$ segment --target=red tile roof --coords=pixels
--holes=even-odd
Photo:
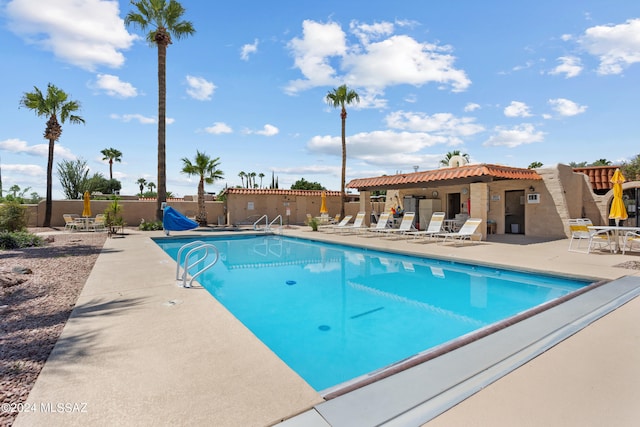
[[[591,186],[593,190],[608,190],[612,188],[612,184],[610,181],[615,171],[619,166],[594,166],[590,167],[574,168],[573,171],[578,173],[582,173],[588,176]]]
[[[516,179],[541,180],[542,178],[535,170],[488,164],[475,164],[456,167],[387,176],[383,176],[368,178],[354,179],[347,184],[347,187],[352,188],[364,189],[371,188],[385,188],[414,186],[416,184],[431,183],[454,180],[467,180],[477,178],[481,181],[491,181],[497,179]]]
[[[324,190],[302,190],[280,189],[262,189],[240,188],[226,188],[223,194],[248,195],[275,195],[298,196],[321,196]],[[340,196],[340,191],[324,191],[327,197],[332,196]]]

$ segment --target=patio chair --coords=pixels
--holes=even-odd
[[[422,230],[410,231],[405,234],[414,236],[414,239],[420,236],[433,237],[437,234],[442,232],[445,216],[446,214],[443,212],[434,212],[431,217],[429,224],[426,230]]]
[[[339,223],[335,224],[321,226],[320,225],[319,230],[326,231],[334,231],[338,229],[347,225],[353,216],[351,215],[346,215]]]
[[[609,233],[607,230],[590,230],[589,227],[593,225],[592,221],[587,218],[569,219],[569,229],[571,234],[568,251],[583,253],[589,253],[596,247],[601,248],[607,246],[612,251],[611,241]],[[587,242],[587,246],[586,250],[580,250],[582,240]],[[577,242],[576,247],[573,246],[574,242]]]
[[[106,229],[105,218],[104,214],[97,214],[93,222],[91,223],[90,224],[90,228],[94,231],[98,232],[99,231],[107,231]]]
[[[65,223],[65,231],[77,231],[78,229],[78,223],[76,223],[75,219],[73,215],[74,214],[63,214],[63,216]]]
[[[468,218],[462,226],[459,231],[455,232],[441,233],[435,233],[433,236],[437,238],[443,238],[442,242],[443,244],[450,239],[457,243],[463,243],[466,241],[470,241],[472,236],[475,234],[483,219],[477,218]]]
[[[404,235],[416,230],[413,224],[416,215],[415,212],[405,212],[402,221],[397,229],[391,228],[380,230],[380,233],[384,233],[388,235]]]
[[[354,220],[353,224],[348,224],[344,226],[340,227],[336,227],[336,230],[342,233],[350,231],[355,230],[355,232],[359,232],[357,231],[364,226],[364,221],[366,213],[361,211],[356,216]]]
[[[627,250],[632,250],[634,245],[636,245],[640,246],[640,231],[635,231],[631,230],[633,231],[627,231],[627,232],[624,237],[623,244],[622,254],[624,255]]]

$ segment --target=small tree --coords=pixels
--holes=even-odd
[[[82,196],[85,190],[89,190],[89,180],[88,176],[89,172],[86,161],[80,158],[75,160],[64,160],[57,164],[57,173],[66,198],[69,199],[80,199]]]
[[[109,206],[104,212],[105,218],[105,225],[110,235],[116,233],[118,229],[124,227],[125,223],[123,218],[121,214],[122,210],[122,205],[119,204],[119,200],[116,196],[113,200]]]
[[[543,166],[543,163],[538,161],[533,161],[528,167],[528,169],[534,169],[539,168]]]
[[[28,222],[28,218],[27,216],[28,212],[25,206],[16,201],[7,201],[0,205],[0,231],[13,232],[26,230]]]
[[[147,183],[146,179],[142,178],[137,179],[137,183],[139,186],[140,194],[140,198],[141,196],[142,198],[144,189]]]
[[[199,176],[198,191],[198,213],[195,220],[201,225],[207,225],[207,215],[205,205],[205,198],[204,183],[213,184],[217,180],[223,178],[223,172],[218,169],[219,163],[219,158],[212,159],[204,153],[198,151],[193,163],[189,158],[182,158],[183,166],[182,172],[190,176],[194,175]]]
[[[326,188],[319,183],[317,182],[310,182],[306,181],[303,177],[297,181],[291,186],[291,189],[304,190],[326,190]]]

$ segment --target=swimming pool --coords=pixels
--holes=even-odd
[[[220,261],[197,280],[237,318],[315,389],[321,392],[428,350],[584,287],[590,282],[547,276],[541,276],[492,268],[277,236],[259,236],[197,238],[213,244],[220,250]],[[193,239],[156,239],[157,244],[175,259],[179,248]]]

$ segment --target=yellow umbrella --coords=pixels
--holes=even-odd
[[[328,209],[326,207],[326,193],[324,190],[321,195],[321,203],[320,212],[321,214],[326,213],[324,214],[328,213]]]
[[[91,212],[90,199],[90,195],[88,191],[85,191],[83,198],[83,211],[82,216],[85,217],[91,217],[92,213]]]
[[[618,225],[620,220],[626,220],[628,216],[624,203],[623,198],[623,194],[622,185],[625,181],[625,178],[619,169],[616,170],[611,180],[613,184],[613,198],[611,206],[609,215],[609,219],[615,219],[616,225]]]

